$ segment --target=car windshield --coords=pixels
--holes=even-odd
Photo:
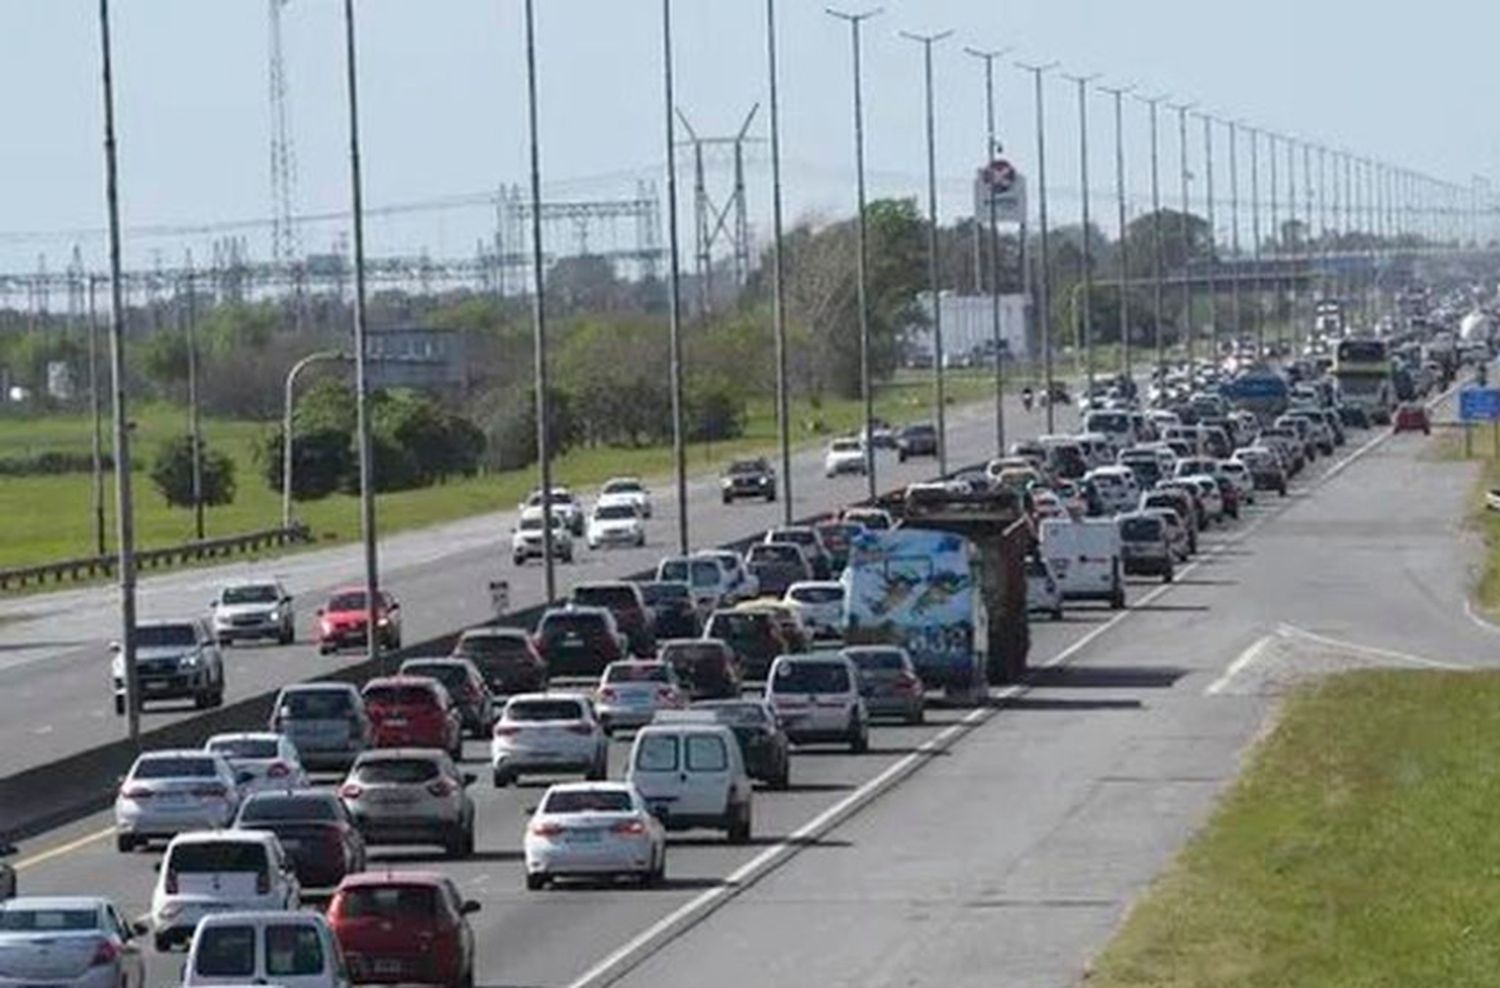
[[[232,759],[269,759],[277,757],[279,752],[277,740],[269,738],[222,738],[210,740],[209,749]]]
[[[595,515],[596,520],[627,520],[634,519],[638,516],[635,508],[628,504],[603,505],[596,510]]]
[[[329,601],[326,609],[333,612],[366,611],[366,594],[361,591],[336,594]]]
[[[643,682],[670,682],[668,666],[663,663],[621,663],[612,665],[606,670],[604,680],[608,683]]]
[[[350,715],[355,703],[350,693],[344,690],[324,689],[287,690],[283,695],[281,707],[285,714],[294,719],[341,719]]]
[[[603,488],[603,493],[608,494],[635,493],[639,493],[643,491],[642,484],[636,480],[617,480],[607,483]]]
[[[371,918],[392,920],[413,919],[429,919],[436,914],[438,906],[437,889],[427,885],[407,885],[394,884],[379,886],[356,886],[339,893],[339,913],[346,918]]]
[[[905,666],[905,661],[901,653],[894,650],[851,650],[845,654],[855,665],[860,671],[901,671]]]
[[[267,869],[267,850],[259,841],[223,839],[178,844],[169,852],[166,870],[176,873],[259,872]]]
[[[137,626],[135,636],[135,644],[139,647],[190,647],[196,644],[196,637],[193,626],[186,624],[173,624],[171,625],[157,625]]]
[[[631,812],[634,808],[630,793],[619,790],[565,790],[549,793],[542,811],[548,814],[566,814],[596,812]]]
[[[719,638],[729,640],[744,637],[754,637],[760,635],[771,626],[771,617],[765,613],[732,612],[730,613],[716,613],[710,620],[710,627],[705,633],[705,637]]]
[[[207,757],[162,757],[144,758],[137,765],[131,776],[135,779],[213,778],[218,775],[217,763],[211,758]]]
[[[555,700],[539,700],[512,701],[507,707],[503,718],[510,721],[528,722],[551,721],[571,721],[583,719],[582,709],[579,701],[563,699]]]
[[[334,804],[334,797],[326,794],[295,793],[282,795],[257,794],[246,802],[239,816],[239,823],[282,821],[338,821],[339,815]]]
[[[266,604],[279,602],[281,596],[277,589],[274,585],[246,585],[226,588],[222,595],[222,603],[229,605],[252,604]]]
[[[791,599],[801,603],[812,604],[829,604],[842,602],[844,598],[843,586],[831,585],[829,586],[803,587],[793,587],[788,591],[788,595]]]
[[[519,528],[523,531],[541,531],[543,527],[540,514],[523,517],[520,521]],[[563,520],[555,513],[552,517],[552,528],[556,531],[560,531],[563,527]]]
[[[383,758],[357,764],[355,774],[356,780],[364,783],[415,784],[427,782],[437,777],[440,773],[438,765],[429,758]]]
[[[11,932],[74,932],[95,930],[99,928],[98,911],[93,909],[71,909],[11,907],[0,910],[0,931]]]
[[[1121,538],[1126,541],[1159,541],[1162,537],[1162,523],[1160,519],[1148,517],[1125,518],[1120,524]]]
[[[766,472],[766,465],[764,461],[756,460],[734,461],[727,470],[728,474],[756,474]]]
[[[778,693],[833,693],[848,692],[850,685],[847,666],[828,662],[791,661],[780,663],[772,680],[771,689]]]
[[[836,440],[831,445],[831,451],[841,453],[856,453],[861,451],[862,447],[859,440]]]

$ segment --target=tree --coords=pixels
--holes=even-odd
[[[192,507],[194,503],[193,492],[193,441],[191,436],[183,435],[168,441],[161,446],[153,463],[150,476],[154,484],[171,507]],[[234,461],[222,452],[209,448],[205,444],[201,448],[201,497],[204,505],[217,506],[232,503],[236,491]]]
[[[357,460],[354,454],[351,434],[336,429],[295,435],[293,442],[293,499],[300,501],[319,500],[335,492],[350,473],[357,473]],[[283,489],[283,437],[280,429],[269,435],[257,452],[268,487],[275,492]]]

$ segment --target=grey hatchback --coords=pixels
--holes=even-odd
[[[311,770],[344,770],[370,745],[371,726],[363,699],[355,687],[346,683],[307,683],[285,687],[277,697],[269,725],[270,729],[283,734],[296,746],[302,765]]]

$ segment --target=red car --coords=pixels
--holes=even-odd
[[[467,916],[480,910],[479,903],[462,899],[451,879],[432,872],[383,871],[350,875],[336,888],[326,913],[350,969],[353,981],[360,984],[415,984],[448,986],[454,988],[473,985],[475,960],[474,938]]]
[[[1399,407],[1394,417],[1393,428],[1394,433],[1410,431],[1421,431],[1425,435],[1430,435],[1431,429],[1430,417],[1425,406],[1415,403],[1406,403]]]
[[[336,590],[325,606],[317,611],[316,638],[320,654],[328,654],[339,649],[365,645],[368,619],[366,590],[360,586]],[[395,650],[401,648],[401,618],[399,602],[383,589],[375,612],[381,647]]]
[[[446,687],[427,676],[398,676],[371,679],[361,692],[371,721],[373,745],[378,748],[425,748],[445,750],[456,760],[462,757],[462,721],[460,713]]]

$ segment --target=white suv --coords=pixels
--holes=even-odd
[[[544,553],[542,512],[540,508],[526,508],[512,532],[511,544],[513,563],[520,565],[532,558],[543,558]],[[564,563],[571,562],[573,557],[573,533],[561,514],[554,511],[552,518],[552,537],[554,557]]]
[[[302,892],[294,871],[276,835],[267,831],[224,830],[182,834],[172,839],[166,850],[151,899],[150,920],[159,952],[187,944],[199,920],[209,914],[229,911],[298,910]]]
[[[798,744],[813,742],[846,742],[853,754],[867,751],[869,738],[869,716],[861,694],[858,670],[848,658],[838,653],[783,655],[774,661],[767,676],[765,694],[791,741]]]
[[[532,693],[514,696],[506,704],[492,730],[491,759],[494,786],[501,789],[524,774],[553,774],[570,771],[583,772],[588,780],[597,781],[607,778],[609,740],[589,701],[579,695]]]
[[[858,438],[842,438],[833,440],[830,444],[825,455],[825,475],[830,479],[842,474],[864,474],[867,470],[867,458],[864,445]]]

